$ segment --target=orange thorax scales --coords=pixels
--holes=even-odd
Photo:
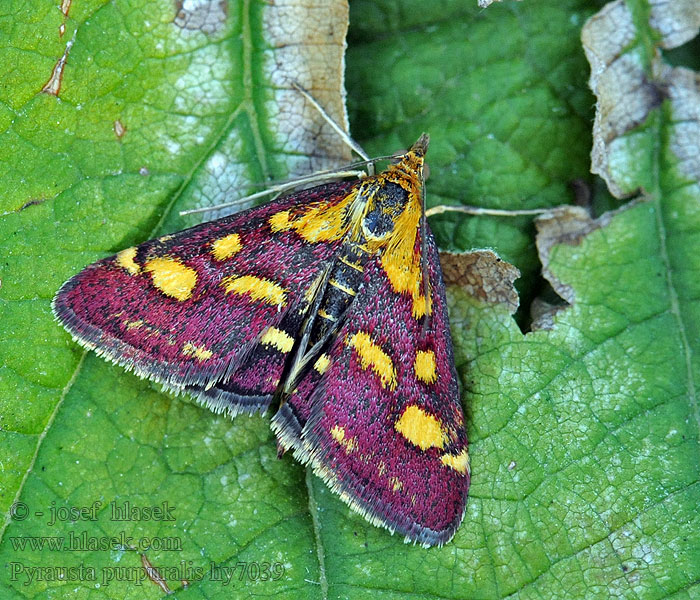
[[[417,320],[426,314],[426,304],[423,288],[420,252],[415,249],[422,213],[423,156],[411,150],[402,156],[400,161],[378,175],[367,177],[339,202],[318,201],[291,211],[274,214],[270,221],[272,231],[294,230],[305,240],[310,243],[335,241],[343,239],[349,244],[358,246],[370,254],[381,254],[381,264],[395,293],[411,295],[413,303],[413,315]],[[398,187],[405,191],[408,198],[400,202],[392,202],[392,191]]]

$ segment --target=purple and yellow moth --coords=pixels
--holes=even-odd
[[[425,218],[423,168],[429,138],[425,135],[383,172],[360,180],[329,183],[282,197],[267,204],[131,247],[89,266],[65,283],[54,298],[53,309],[58,319],[82,346],[173,391],[188,393],[216,412],[253,414],[273,407],[272,428],[281,447],[312,468],[346,503],[372,523],[403,534],[406,540],[429,546],[449,542],[463,519],[470,477],[467,443],[437,246]]]

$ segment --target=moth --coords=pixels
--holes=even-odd
[[[442,545],[452,538],[463,518],[470,479],[469,457],[438,251],[425,217],[423,167],[429,140],[425,134],[383,172],[359,180],[328,183],[282,197],[267,204],[131,247],[87,267],[60,287],[52,306],[57,318],[80,345],[174,392],[189,394],[213,410],[234,415],[275,410],[271,425],[281,447],[312,468],[347,504],[371,522],[425,546]]]

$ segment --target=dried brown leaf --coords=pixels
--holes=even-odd
[[[511,314],[515,312],[519,305],[519,296],[512,283],[520,276],[519,270],[514,266],[504,261],[491,250],[479,250],[463,253],[442,252],[440,257],[445,285],[459,287],[466,290],[469,295],[489,304],[507,306]]]
[[[658,37],[655,48],[646,43],[647,30],[641,31],[630,8],[621,0],[607,5],[587,22],[582,31],[582,42],[591,67],[590,86],[597,97],[597,108],[593,130],[592,171],[604,178],[611,192],[617,197],[627,197],[636,193],[640,187],[644,188],[651,172],[650,161],[655,146],[640,127],[665,100],[669,100],[674,123],[669,129],[671,150],[680,158],[682,174],[697,180],[700,170],[700,82],[696,73],[684,68],[673,68],[663,62],[659,48],[673,48],[693,38],[700,28],[700,3],[696,0],[650,1],[648,26]]]
[[[277,0],[265,8],[263,20],[264,36],[270,50],[265,53],[264,72],[272,86],[270,107],[280,110],[274,119],[276,138],[289,140],[287,146],[299,153],[298,162],[290,175],[300,175],[349,163],[351,157],[349,149],[318,111],[296,90],[292,88],[292,82],[296,82],[308,91],[335,121],[347,131],[348,122],[345,104],[344,69],[345,40],[349,21],[349,8],[346,0],[318,3],[310,10],[309,4],[295,0]]]

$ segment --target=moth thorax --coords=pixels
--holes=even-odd
[[[382,240],[393,232],[398,218],[404,210],[408,202],[408,192],[398,184],[391,182],[384,182],[372,190],[367,210],[362,221],[362,229],[365,236],[368,240]]]

